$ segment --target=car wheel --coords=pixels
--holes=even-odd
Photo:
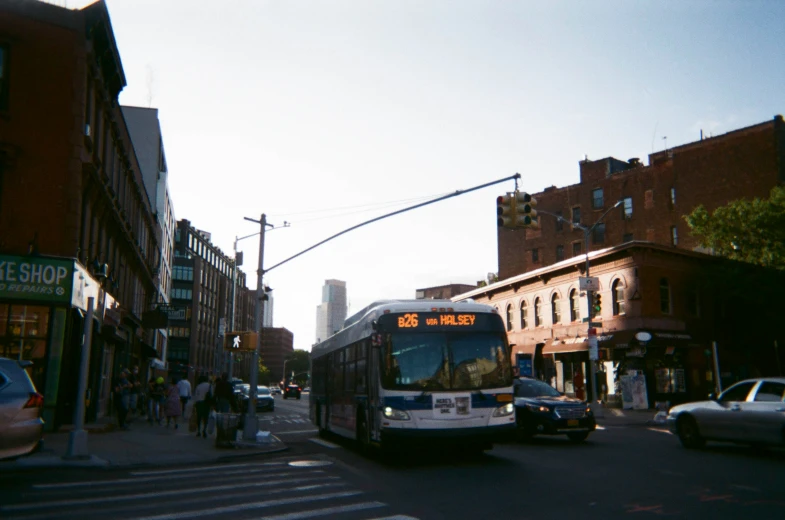
[[[588,438],[589,434],[589,432],[569,432],[571,433],[567,433],[567,437],[568,437],[570,441],[577,443],[583,442],[584,441]]]
[[[702,448],[705,444],[705,438],[701,437],[697,423],[691,416],[683,416],[678,419],[677,426],[677,430],[680,441],[685,448],[692,449],[697,449]]]

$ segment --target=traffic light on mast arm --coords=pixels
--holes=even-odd
[[[498,196],[497,199],[497,223],[498,227],[512,228],[516,227],[517,216],[516,199],[514,194],[508,193],[506,195]]]
[[[539,228],[539,221],[537,218],[537,212],[536,210],[537,200],[528,193],[523,193],[518,194],[518,212],[521,216],[522,223],[522,227]]]

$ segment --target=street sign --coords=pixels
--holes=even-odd
[[[579,277],[579,289],[582,291],[589,291],[594,292],[599,291],[599,277]]]
[[[596,336],[590,336],[588,341],[589,345],[589,360],[595,361],[599,359],[598,340]]]
[[[252,352],[256,350],[257,337],[257,333],[246,331],[233,331],[231,332],[227,332],[224,338],[224,350],[232,352]]]
[[[590,322],[589,325],[589,327],[596,328],[602,328],[602,322]]]

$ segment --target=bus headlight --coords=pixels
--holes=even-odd
[[[511,415],[514,413],[514,407],[513,403],[509,403],[497,408],[492,415],[494,417],[503,417]]]
[[[405,411],[392,408],[388,406],[383,409],[383,415],[387,418],[393,420],[410,420],[409,414]]]

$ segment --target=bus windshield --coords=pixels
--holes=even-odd
[[[504,334],[491,331],[455,332],[400,332],[388,333],[383,344],[383,386],[388,389],[429,390],[469,390],[509,386],[512,382],[512,372]]]

